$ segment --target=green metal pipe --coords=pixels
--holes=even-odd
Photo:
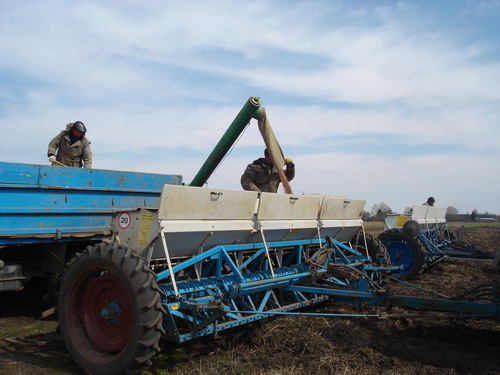
[[[192,181],[188,186],[203,186],[243,131],[248,123],[253,118],[257,119],[259,115],[261,106],[260,97],[251,96],[247,101],[213,150]]]

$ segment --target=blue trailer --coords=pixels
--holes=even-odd
[[[63,273],[57,307],[61,333],[70,356],[83,369],[93,374],[135,374],[140,372],[160,349],[160,339],[183,342],[243,325],[269,316],[295,313],[300,309],[333,299],[360,307],[364,304],[395,305],[418,309],[445,311],[463,315],[500,318],[499,288],[480,289],[481,302],[474,301],[474,294],[467,294],[468,300],[444,299],[400,296],[389,291],[382,282],[386,274],[399,268],[388,263],[387,251],[380,241],[364,232],[362,218],[365,200],[317,194],[305,195],[263,193],[201,187],[251,118],[259,117],[262,112],[258,98],[250,98],[191,184],[183,187],[182,176],[50,167],[0,162],[0,259],[15,271],[0,272],[0,282],[5,290],[15,290],[31,278]],[[485,302],[486,293],[492,297]]]
[[[105,241],[110,241],[112,237],[111,224],[112,215],[118,211],[158,207],[162,188],[166,184],[182,185],[182,176],[91,169],[61,168],[38,165],[0,162],[0,266],[0,292],[17,291],[30,286],[30,281],[35,280],[38,285],[50,283],[50,276],[61,274],[68,260],[76,253],[85,249],[88,245]]]

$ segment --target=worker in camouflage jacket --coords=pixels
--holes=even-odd
[[[254,161],[246,167],[245,173],[241,176],[241,184],[244,190],[248,190],[262,192],[269,192],[276,193],[280,183],[279,173],[273,169],[273,163],[270,157],[267,148],[264,152],[264,158],[260,158]],[[291,159],[287,158],[285,160],[285,175],[289,182],[295,177],[295,167]]]
[[[53,166],[60,166],[92,168],[92,154],[90,146],[91,142],[85,137],[87,130],[84,124],[80,121],[75,121],[77,122],[67,124],[66,130],[61,131],[61,133],[52,139],[48,147],[48,157]]]

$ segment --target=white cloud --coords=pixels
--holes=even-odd
[[[447,23],[418,3],[404,1],[363,6],[349,2],[274,2],[172,2],[168,1],[80,2],[56,1],[0,2],[0,55],[0,74],[3,84],[0,90],[0,128],[3,132],[0,150],[0,160],[45,164],[46,143],[71,121],[82,120],[88,125],[97,167],[183,174],[189,180],[214,146],[250,95],[262,95],[269,118],[285,150],[292,150],[300,168],[293,185],[305,193],[313,188],[377,202],[384,201],[395,209],[422,201],[431,193],[462,210],[475,208],[499,212],[498,201],[491,202],[500,184],[494,172],[500,160],[500,116],[497,109],[500,96],[500,63],[496,38],[475,38],[466,27],[447,28]],[[248,158],[249,152],[261,152],[262,140],[252,125],[210,182],[239,189],[239,177],[246,164],[261,154]],[[380,155],[369,154],[370,146],[399,146]],[[485,1],[480,7],[490,6],[498,12],[498,3]],[[468,10],[455,5],[448,13]],[[423,175],[430,188],[422,192]],[[470,195],[478,203],[469,205]],[[412,149],[411,154],[403,151],[405,146]]]

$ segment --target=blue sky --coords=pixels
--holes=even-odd
[[[95,168],[179,174],[189,183],[250,95],[260,97],[285,154],[294,160],[298,174],[291,184],[294,193],[323,193],[367,200],[366,210],[382,201],[398,212],[433,195],[438,207],[455,206],[462,214],[476,210],[500,214],[500,0],[394,1],[61,1],[0,0],[0,161],[47,164],[47,143],[69,122],[84,121],[93,150]],[[211,187],[240,189],[239,180],[246,165],[263,153],[263,142],[254,119],[236,146],[208,182]]]

